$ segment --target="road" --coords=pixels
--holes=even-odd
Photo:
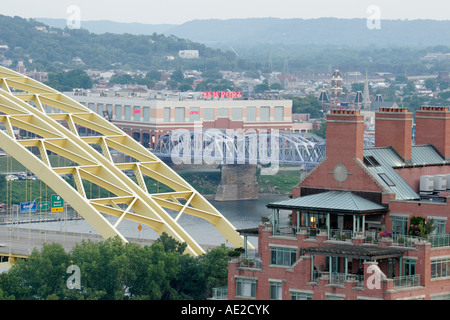
[[[105,240],[99,235],[82,233],[35,229],[11,227],[9,226],[0,226],[0,255],[7,255],[12,253],[18,255],[28,255],[35,249],[41,250],[44,243],[60,243],[67,252],[71,250],[75,245],[82,242],[82,240],[96,242]],[[127,241],[139,243],[143,245],[150,245],[155,241],[150,239],[129,239]]]

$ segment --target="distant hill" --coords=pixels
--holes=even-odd
[[[0,15],[0,44],[7,44],[11,49],[2,54],[8,59],[15,61],[28,56],[33,62],[25,61],[27,69],[44,69],[48,71],[79,67],[106,70],[117,68],[148,70],[161,69],[249,71],[328,72],[336,68],[342,71],[383,72],[403,75],[436,74],[442,70],[450,70],[450,60],[425,63],[421,58],[431,52],[450,52],[450,21],[418,20],[407,21],[397,20],[381,20],[381,29],[372,30],[367,27],[365,19],[340,19],[332,18],[310,19],[279,19],[273,18],[212,20],[197,20],[178,25],[133,24],[102,21],[82,22],[79,30],[66,29],[66,20],[46,19],[48,25],[36,19],[26,19]],[[179,50],[199,50],[200,59],[182,59],[178,57]],[[48,32],[38,31],[35,26],[46,26]],[[168,55],[175,58],[167,60]],[[80,60],[85,64],[78,64]]]
[[[194,20],[178,25],[131,24],[106,21],[90,21],[82,22],[82,27],[94,33],[110,32],[115,33],[150,34],[155,32],[167,35],[171,35],[216,47],[244,46],[263,44],[308,45],[383,46],[425,46],[446,45],[450,44],[450,20],[445,21],[429,20],[381,20],[381,29],[368,29],[366,19],[341,19],[335,18],[301,19],[255,18],[247,19],[211,20]],[[37,19],[50,25],[65,25],[65,20]]]
[[[126,33],[137,35],[152,35],[153,33],[164,34],[169,30],[177,26],[176,25],[168,24],[155,24],[133,23],[123,23],[105,20],[98,21],[82,21],[82,28],[89,30],[92,33],[98,34],[109,33],[123,34]],[[63,29],[66,27],[66,19],[44,18],[35,19],[49,26],[58,28]]]
[[[216,68],[231,70],[236,68],[236,57],[234,53],[210,48],[202,44],[172,36],[155,33],[148,35],[141,35],[125,34],[120,32],[95,34],[85,29],[68,29],[49,26],[36,20],[0,15],[0,44],[6,44],[10,49],[0,54],[13,61],[30,57],[25,62],[27,69],[42,69],[51,70],[75,68],[91,68],[105,70],[117,68],[148,70],[161,69],[167,70],[180,68],[189,69],[206,70]],[[180,50],[198,50],[200,59],[182,59],[177,56]]]

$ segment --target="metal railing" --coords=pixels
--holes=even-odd
[[[393,280],[393,284],[395,288],[400,288],[409,287],[420,286],[420,274],[415,274],[417,275],[413,275],[394,277]]]
[[[256,251],[254,252],[249,252],[245,255],[246,254],[241,254],[239,258],[239,267],[254,268],[259,268],[259,270],[262,266],[262,262],[260,257]]]
[[[415,246],[416,243],[420,241],[420,237],[417,236],[403,235],[394,234],[392,237],[392,241],[394,245],[402,245],[406,247],[411,247]]]
[[[348,274],[342,273],[332,272],[331,275],[329,271],[320,271],[314,270],[313,273],[313,277],[312,282],[313,282],[317,283],[319,278],[328,280],[330,284],[343,286],[346,281],[357,281],[359,287],[363,286],[364,278],[364,276],[355,274],[347,273]]]
[[[330,239],[334,240],[345,241],[352,241],[353,231],[351,230],[334,229],[330,229]]]
[[[227,286],[222,286],[224,287],[213,288],[212,291],[212,297],[209,299],[216,300],[227,300],[228,298],[228,290]]]
[[[450,246],[450,234],[446,233],[442,234],[432,234],[428,236],[428,240],[431,244],[431,247],[437,247]]]

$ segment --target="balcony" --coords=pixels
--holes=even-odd
[[[248,268],[254,268],[261,269],[262,265],[262,262],[260,257],[257,252],[248,252],[245,254],[241,254],[239,258],[239,267]]]
[[[356,287],[364,287],[364,277],[363,275],[347,273],[348,274],[334,272],[320,271],[314,270],[312,282],[318,283],[318,279],[328,280],[330,285],[344,286],[346,282],[357,282]]]
[[[324,271],[320,271],[314,270],[313,277],[311,282],[318,283],[319,279],[328,280],[328,285],[345,286],[345,282],[357,282],[354,288],[364,288],[364,275],[356,274],[349,274],[333,272]],[[391,279],[387,278],[386,280],[393,282],[393,287],[397,289],[401,288],[405,288],[421,286],[420,281],[420,273],[415,275],[411,275],[395,277]]]
[[[227,300],[228,298],[228,290],[227,286],[222,286],[224,287],[213,288],[212,291],[212,297],[208,299],[210,300]]]
[[[446,233],[441,233],[443,234],[432,234],[428,236],[428,241],[431,243],[431,247],[439,247],[450,246],[450,234]]]
[[[394,288],[402,288],[420,286],[420,274],[415,274],[417,275],[411,275],[395,277],[393,279],[393,284]]]

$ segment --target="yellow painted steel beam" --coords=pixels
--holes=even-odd
[[[0,67],[0,83],[5,91],[0,90],[0,103],[9,106],[4,109],[9,116],[4,121],[7,126],[15,125],[35,133],[43,137],[40,146],[41,154],[47,150],[57,153],[75,162],[79,166],[65,168],[49,168],[49,162],[44,160],[41,164],[51,170],[54,176],[66,172],[73,172],[77,188],[79,198],[87,201],[82,185],[82,179],[89,180],[108,190],[118,193],[116,198],[112,198],[109,204],[92,201],[88,204],[99,212],[105,211],[122,219],[145,222],[158,231],[165,230],[179,240],[186,242],[191,254],[200,254],[204,252],[195,241],[176,221],[184,213],[200,217],[210,222],[218,230],[235,246],[244,247],[243,239],[227,219],[222,215],[200,194],[174,171],[136,141],[109,122],[87,108],[51,88],[8,69]],[[148,193],[144,180],[144,174],[170,187],[175,191],[160,197]],[[108,148],[115,149],[133,158],[138,162],[114,164]],[[76,126],[84,126],[101,135],[93,137],[79,137]],[[135,199],[124,212],[117,205],[125,195],[131,195]],[[137,182],[133,181],[121,170],[134,170]],[[163,207],[179,210],[177,217],[173,219]],[[60,113],[46,113],[47,107],[59,108]],[[11,94],[10,87],[24,91],[16,96]],[[90,145],[98,143],[101,147],[103,156]],[[25,116],[32,115],[30,123],[24,123]],[[176,198],[182,198],[189,201],[183,205]],[[69,129],[60,124],[61,121],[66,121]],[[16,147],[23,147],[16,141]],[[25,101],[33,101],[33,106]],[[11,140],[15,141],[11,133]]]

